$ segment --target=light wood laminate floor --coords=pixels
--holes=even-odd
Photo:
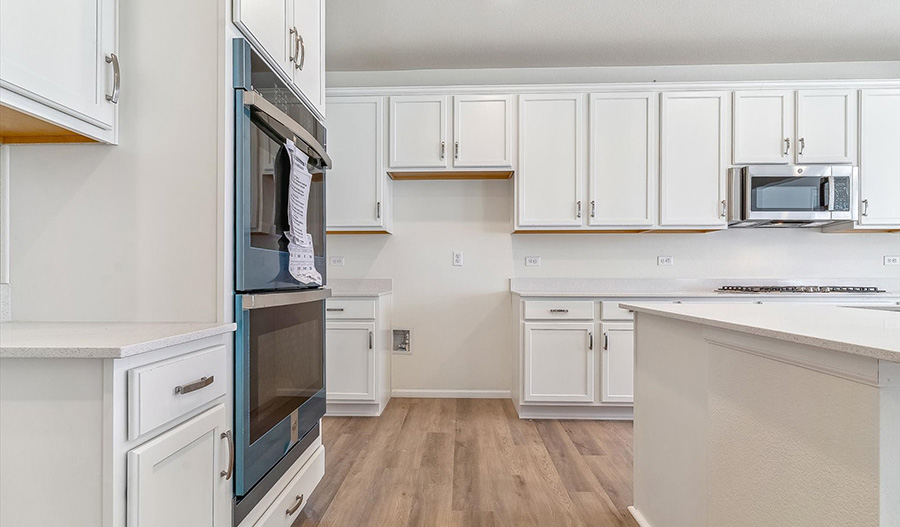
[[[632,499],[632,422],[598,421],[520,420],[508,399],[392,399],[380,418],[325,417],[322,436],[326,447],[326,474],[293,527],[502,527],[590,527],[637,526],[626,510]]]

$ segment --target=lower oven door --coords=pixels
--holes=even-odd
[[[328,289],[278,293],[236,295],[235,308],[237,327],[235,346],[235,494],[242,497],[308,432],[317,424],[325,412],[324,328],[325,298],[331,295]]]

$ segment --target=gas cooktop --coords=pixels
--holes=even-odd
[[[786,293],[832,293],[855,294],[864,294],[883,293],[887,292],[876,287],[844,286],[800,285],[798,286],[725,286],[718,288],[716,292],[725,293],[771,294]]]

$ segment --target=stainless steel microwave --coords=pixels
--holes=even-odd
[[[805,166],[782,166],[759,165],[732,168],[729,180],[729,227],[820,227],[834,222],[855,220],[857,216],[856,192],[858,187],[857,168],[850,166],[813,165]]]

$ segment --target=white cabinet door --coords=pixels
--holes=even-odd
[[[791,163],[794,131],[794,93],[790,90],[782,90],[774,91],[759,90],[755,91],[735,91],[734,96],[733,153],[733,163],[737,165],[744,164],[787,164]]]
[[[273,63],[279,67],[288,79],[292,77],[294,64],[291,59],[295,48],[295,42],[294,35],[289,31],[293,28],[292,19],[292,2],[288,0],[234,0],[234,10],[233,14],[235,23],[247,39],[254,43],[256,50],[267,56]]]
[[[326,395],[328,400],[375,401],[376,390],[375,381],[374,323],[328,322],[326,337]]]
[[[447,96],[395,96],[390,98],[389,149],[389,163],[391,168],[448,168],[447,127]]]
[[[726,177],[728,154],[728,135],[730,120],[729,92],[675,92],[662,94],[661,125],[661,225],[694,228],[721,228],[727,225],[725,205]]]
[[[384,179],[387,177],[383,167],[383,133],[384,127],[383,98],[378,97],[329,98],[328,137],[328,151],[336,166],[328,172],[326,179],[326,203],[327,226],[328,230],[384,229],[386,212],[383,208]]]
[[[325,112],[324,67],[325,63],[324,28],[324,0],[293,0],[293,27],[296,31],[293,52],[295,59],[293,66],[293,82],[310,103],[324,116]]]
[[[900,89],[873,89],[862,91],[860,147],[860,205],[859,222],[864,225],[900,225]]]
[[[822,163],[854,163],[856,159],[857,139],[857,90],[798,90],[797,95],[797,140],[795,160],[799,164]]]
[[[488,96],[454,96],[454,167],[512,168],[512,97],[507,95]]]
[[[648,226],[653,224],[657,172],[658,132],[658,96],[654,93],[594,94],[590,95],[589,148],[590,161],[589,194],[590,198],[588,224],[594,226]]]
[[[593,323],[525,323],[524,374],[524,402],[558,402],[591,403],[595,402],[595,387],[596,355],[593,336],[594,327]]]
[[[222,403],[127,453],[127,527],[169,527],[177,525],[203,527],[217,527],[231,524],[231,512],[232,482],[222,474],[228,471],[228,442],[225,436],[228,421],[225,405]]]
[[[106,57],[116,52],[116,0],[50,0],[38,2],[31,0],[1,0],[0,5],[0,78],[3,88],[104,129],[111,130],[115,122],[115,104],[107,100],[106,94],[111,94],[113,86],[112,64],[106,63]]]
[[[600,332],[602,340],[601,359],[601,365],[600,398],[602,403],[633,403],[634,395],[633,383],[634,371],[634,323],[611,322],[600,323]]]
[[[520,95],[519,100],[519,137],[518,150],[519,156],[517,182],[518,226],[581,226],[583,213],[584,155],[583,95],[579,94],[553,94],[549,95]]]

